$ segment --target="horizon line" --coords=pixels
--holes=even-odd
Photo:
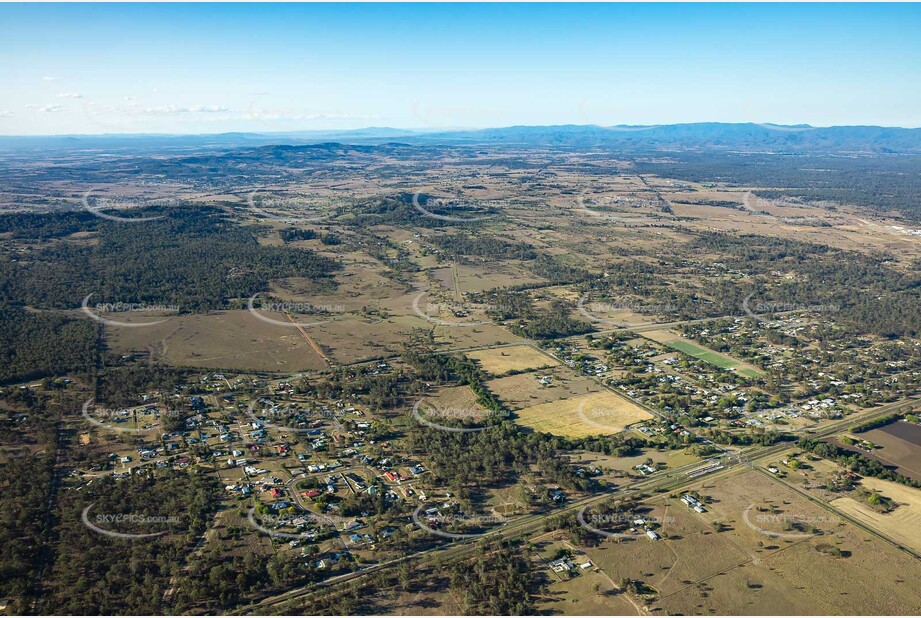
[[[746,125],[795,129],[871,128],[909,130],[921,130],[921,126],[912,127],[899,125],[853,124],[814,125],[806,123],[788,124],[783,123],[744,121],[740,122],[710,121],[696,121],[650,124],[608,124],[610,125],[569,123],[557,124],[520,124],[474,127],[439,127],[435,128],[415,127],[411,128],[387,126],[370,126],[348,129],[336,128],[305,129],[277,131],[230,131],[191,133],[145,132],[69,133],[0,134],[0,139],[35,138],[143,137],[201,137],[235,135],[263,135],[267,136],[280,135],[334,133],[353,133],[365,131],[402,131],[423,135],[427,134],[495,130],[518,128],[552,128],[556,127],[585,128],[612,128],[651,129],[669,127],[703,125]]]

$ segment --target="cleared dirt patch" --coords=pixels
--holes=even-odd
[[[916,479],[921,479],[921,426],[916,424],[903,421],[898,421],[877,429],[861,434],[859,438],[868,440],[883,447],[879,449],[875,449],[870,453],[862,453],[880,460],[884,464],[898,466],[898,472]]]

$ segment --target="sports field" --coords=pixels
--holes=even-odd
[[[763,372],[753,365],[714,351],[682,337],[676,333],[665,329],[643,332],[642,336],[672,348],[690,356],[724,369],[732,370],[745,377],[756,378],[763,376]]]

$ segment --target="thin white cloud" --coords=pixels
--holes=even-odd
[[[206,113],[229,112],[229,108],[221,106],[211,106],[199,105],[190,107],[174,105],[166,105],[168,106],[144,108],[144,114],[155,115],[169,115],[193,113]]]
[[[39,108],[39,112],[46,113],[55,113],[63,111],[63,107],[59,105],[47,105]]]
[[[138,104],[133,96],[126,96],[124,105],[116,105],[88,102],[85,109],[89,114],[112,119],[120,118],[126,121],[141,121],[159,117],[194,118],[198,121],[261,121],[266,122],[344,120],[365,120],[380,119],[380,116],[331,111],[320,111],[285,109],[237,110],[222,105],[194,105],[190,106],[174,104],[146,107]]]
[[[43,76],[42,80],[48,82],[54,81],[57,79],[53,76],[51,76],[45,75],[47,76]]]
[[[10,110],[4,109],[5,110],[0,110],[0,117],[11,117],[15,114]]]
[[[58,98],[63,98],[78,99],[82,98],[82,94],[76,93],[72,93],[62,92],[57,95]]]
[[[229,108],[221,106],[202,106],[200,105],[192,107],[189,111],[196,113],[208,113],[225,112],[230,111]]]

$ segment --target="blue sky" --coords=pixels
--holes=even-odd
[[[389,126],[410,128],[481,127],[521,124],[653,124],[706,121],[921,126],[921,5],[556,4],[456,5],[274,5],[258,4],[150,5],[0,4],[0,135],[59,133],[281,131]]]

